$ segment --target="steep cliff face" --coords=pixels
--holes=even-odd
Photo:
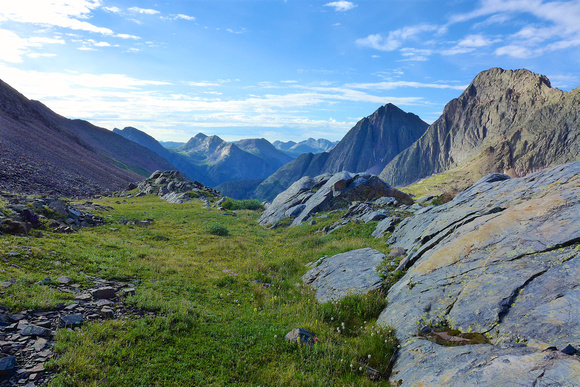
[[[501,172],[513,176],[520,176],[547,167],[576,160],[580,151],[580,88],[567,93],[551,87],[549,78],[524,70],[507,71],[495,68],[480,73],[460,96],[447,104],[441,117],[429,127],[422,137],[388,163],[380,174],[381,178],[393,185],[404,185],[434,174],[460,168],[469,180],[474,181],[486,173]]]
[[[406,113],[391,103],[381,107],[371,115],[359,121],[331,151],[314,155],[306,154],[289,163],[267,179],[256,189],[256,197],[271,199],[287,188],[295,181],[304,176],[315,176],[326,173],[336,173],[342,171],[379,173],[390,160],[410,145],[424,133],[428,125],[417,116],[411,113]]]

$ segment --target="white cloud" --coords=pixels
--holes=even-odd
[[[178,14],[173,18],[176,19],[181,19],[191,21],[195,21],[196,19],[195,17],[186,15],[184,14]]]
[[[456,44],[459,47],[470,47],[476,48],[489,46],[498,40],[492,40],[485,37],[481,35],[468,35]]]
[[[464,85],[457,85],[437,83],[426,83],[406,81],[388,81],[390,82],[367,83],[354,83],[346,84],[345,87],[357,89],[364,89],[387,90],[391,90],[404,87],[419,88],[449,89],[458,90],[463,90],[468,86]]]
[[[336,10],[334,11],[344,12],[352,9],[356,7],[357,6],[353,3],[348,1],[340,0],[342,1],[337,1],[328,3],[323,6],[332,7]]]
[[[130,39],[139,40],[140,38],[140,37],[132,35],[126,34],[117,34],[114,36],[119,38],[126,39]]]
[[[365,38],[357,39],[356,42],[359,46],[367,47],[382,51],[393,51],[401,47],[406,40],[416,38],[420,33],[427,32],[440,31],[441,28],[437,26],[428,24],[420,24],[422,25],[411,26],[389,32],[387,36],[380,34],[371,34]]]
[[[0,61],[12,63],[21,63],[24,56],[35,58],[53,56],[56,54],[48,53],[31,52],[31,48],[41,48],[47,44],[65,44],[65,40],[58,38],[39,37],[21,38],[13,32],[8,30],[0,29],[0,42],[2,42],[2,50],[0,50]]]
[[[19,0],[17,1],[4,1],[0,9],[0,21],[9,20],[24,23],[28,23],[53,26],[93,32],[105,34],[112,34],[112,30],[103,27],[99,27],[82,20],[88,18],[93,10],[100,7],[101,3],[100,0],[53,0],[49,1],[29,0]]]
[[[525,47],[513,45],[508,45],[499,48],[495,50],[495,54],[499,56],[504,55],[510,56],[516,58],[522,59],[526,59],[538,55],[535,52]]]
[[[153,15],[160,13],[159,11],[152,9],[147,9],[136,7],[132,7],[127,9],[131,12],[142,14]]]
[[[104,10],[108,12],[115,13],[121,13],[121,9],[117,7],[103,7]]]
[[[559,50],[577,46],[580,39],[580,1],[512,0],[482,0],[480,7],[469,13],[455,15],[451,17],[449,24],[464,22],[483,17],[489,18],[476,26],[479,26],[497,22],[506,22],[512,15],[521,14],[533,15],[543,25],[537,26],[528,24],[507,38],[511,41],[503,47],[496,49],[495,54],[500,55],[506,55],[518,58],[527,58],[541,55],[547,50]]]

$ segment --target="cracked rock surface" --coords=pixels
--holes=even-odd
[[[376,250],[369,248],[354,250],[339,254],[326,258],[317,266],[304,274],[303,281],[316,289],[316,298],[318,302],[325,302],[342,298],[350,293],[355,294],[364,294],[377,289],[381,288],[381,279],[378,274],[377,267],[385,258],[384,254]]]
[[[580,349],[580,162],[573,162],[516,179],[496,174],[484,178],[450,202],[404,220],[389,239],[393,247],[401,247],[410,252],[400,267],[408,269],[404,277],[391,288],[388,294],[389,305],[380,316],[379,323],[394,326],[401,345],[392,373],[392,381],[407,386],[422,382],[428,385],[580,385],[580,358],[577,353],[569,355],[559,351],[569,345]],[[431,342],[417,332],[423,325],[442,325],[466,332],[484,333],[491,343],[456,347],[445,347]]]

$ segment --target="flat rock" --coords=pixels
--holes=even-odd
[[[316,289],[316,298],[318,302],[325,302],[342,298],[349,294],[364,294],[381,287],[381,281],[376,268],[385,258],[384,254],[376,250],[369,248],[364,248],[335,255],[324,259],[315,267],[304,274],[302,281]]]
[[[15,371],[16,365],[16,357],[14,356],[6,356],[8,357],[1,358],[0,361],[0,376],[6,376],[11,374]]]
[[[83,320],[83,315],[79,313],[75,314],[62,316],[61,315],[60,324],[63,327],[72,327],[81,325],[84,319]]]
[[[103,287],[96,289],[90,291],[93,298],[96,299],[108,299],[113,298],[116,296],[116,292],[114,288],[113,287],[105,286],[107,287]]]
[[[40,336],[47,337],[52,335],[52,333],[49,329],[33,325],[24,325],[22,329],[19,333],[23,336]]]
[[[378,238],[383,237],[386,233],[394,231],[395,227],[401,220],[401,218],[393,216],[394,217],[387,217],[378,222],[376,227],[372,234],[373,237]]]

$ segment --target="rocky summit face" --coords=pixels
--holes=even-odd
[[[521,176],[548,167],[577,160],[580,153],[580,87],[568,92],[552,88],[547,77],[524,70],[507,71],[497,68],[481,72],[460,96],[447,104],[441,117],[429,127],[423,136],[387,164],[380,174],[381,178],[395,186],[405,185],[431,175],[459,169],[467,181],[473,182],[485,174],[496,172],[505,173],[513,177]]]
[[[376,111],[371,115],[359,121],[331,151],[318,154],[304,154],[281,168],[263,182],[256,190],[256,197],[270,200],[300,178],[306,176],[315,176],[326,173],[334,174],[341,171],[379,173],[389,161],[423,135],[428,125],[417,116],[411,113],[406,113],[392,104],[387,104]]]
[[[580,358],[573,354],[580,345],[580,162],[574,162],[514,179],[498,174],[488,176],[447,203],[416,214],[402,221],[388,241],[393,248],[400,248],[408,253],[400,267],[408,272],[388,292],[388,305],[379,318],[379,324],[394,326],[401,345],[393,368],[392,381],[407,387],[420,384],[457,386],[472,385],[580,385]],[[451,344],[467,344],[460,346],[445,346],[435,342],[434,332]],[[458,333],[480,335],[479,344],[465,338]]]

